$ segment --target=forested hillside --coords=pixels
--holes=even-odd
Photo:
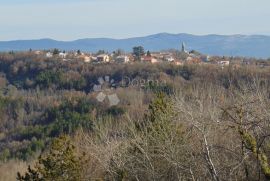
[[[76,60],[63,61],[56,58],[45,58],[30,52],[14,53],[0,53],[0,180],[6,181],[13,180],[29,181],[60,180],[78,181],[85,180],[238,180],[270,180],[270,167],[269,162],[270,152],[269,143],[270,127],[269,123],[270,115],[270,68],[247,65],[222,67],[217,65],[183,65],[179,66],[168,63],[155,64],[136,62],[132,64],[122,64],[112,63],[95,65]],[[120,102],[112,105],[112,100],[116,95]],[[100,86],[100,91],[95,91],[96,85]],[[104,100],[100,101],[99,96],[103,96]]]

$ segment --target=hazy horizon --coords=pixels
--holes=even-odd
[[[181,33],[185,33],[197,35],[206,35],[210,34],[229,35],[241,34],[246,35],[270,35],[270,25],[265,22],[266,17],[270,17],[270,12],[268,9],[270,2],[266,0],[261,0],[259,3],[254,0],[240,0],[236,1],[230,0],[225,1],[219,0],[206,0],[199,2],[195,0],[188,1],[178,0],[149,0],[145,1],[141,0],[134,1],[128,0],[79,0],[75,2],[71,0],[59,0],[55,1],[49,0],[45,1],[37,0],[25,0],[22,2],[18,0],[0,0],[0,23],[3,25],[0,30],[0,41],[38,39],[48,38],[63,41],[67,41],[88,38],[106,38],[121,39],[135,37],[140,37],[164,32],[176,34]]]
[[[69,42],[85,39],[107,39],[118,40],[122,40],[136,38],[141,38],[156,35],[163,34],[178,35],[182,34],[196,36],[209,36],[213,35],[222,36],[265,36],[270,37],[270,33],[269,35],[265,34],[214,34],[216,33],[210,34],[200,34],[182,33],[175,33],[163,32],[159,32],[161,33],[148,34],[139,36],[127,37],[120,38],[104,37],[83,37],[75,39],[65,40],[58,39],[47,37],[36,38],[30,39],[16,39],[4,40],[0,40],[0,42],[18,41],[38,40],[44,40],[48,39],[56,41]]]

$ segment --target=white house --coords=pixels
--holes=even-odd
[[[168,62],[172,62],[176,60],[171,56],[164,56],[164,60]]]
[[[116,57],[116,62],[121,63],[128,63],[130,60],[128,56],[122,56],[124,55]]]
[[[224,66],[228,66],[230,63],[230,61],[219,61],[218,64]]]
[[[109,62],[110,61],[110,57],[109,56],[105,54],[102,54],[97,56],[97,61],[100,62]]]
[[[97,57],[92,56],[91,58],[91,62],[92,61],[96,62],[97,61]]]
[[[52,58],[53,56],[54,55],[50,52],[47,52],[46,55],[47,58]]]
[[[59,52],[59,57],[64,59],[65,57],[66,59],[67,53],[65,53],[61,52],[60,54]]]

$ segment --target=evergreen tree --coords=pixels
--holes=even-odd
[[[150,51],[147,51],[147,56],[150,57],[151,57],[151,55]]]
[[[61,52],[59,50],[55,48],[53,51],[53,55],[57,55]]]
[[[78,181],[82,180],[82,173],[84,162],[84,155],[80,157],[75,155],[75,147],[71,143],[69,136],[60,136],[59,138],[55,139],[52,143],[49,153],[44,156],[40,156],[37,165],[32,169],[29,165],[28,171],[22,176],[19,172],[16,180],[23,181],[44,181],[48,180],[61,181],[65,180],[66,181]]]
[[[133,50],[133,54],[137,60],[141,60],[141,56],[143,56],[145,54],[144,49],[142,46],[136,46],[138,47],[134,47]]]

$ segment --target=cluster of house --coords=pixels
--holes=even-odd
[[[87,53],[81,53],[70,51],[72,52],[60,52],[56,54],[55,54],[50,51],[45,52],[39,51],[35,51],[35,54],[38,55],[45,55],[46,58],[59,58],[63,60],[63,61],[67,61],[75,59],[83,61],[87,63],[93,62],[94,63],[107,63],[111,62],[126,63],[131,62],[129,61],[133,60],[131,56],[127,55],[120,55],[115,57],[113,54],[101,54],[94,56],[93,54]]]
[[[223,66],[227,66],[230,64],[230,60],[225,59],[221,59],[215,60],[215,58],[207,55],[203,55],[195,51],[187,52],[186,48],[184,43],[182,43],[182,47],[181,51],[173,52],[154,52],[150,54],[142,55],[138,61],[153,63],[165,62],[169,62],[176,65],[191,64],[203,64],[208,63],[217,64]],[[83,61],[87,63],[108,63],[112,62],[121,63],[131,63],[138,59],[132,53],[128,54],[120,55],[116,55],[115,53],[109,54],[103,53],[105,54],[99,54],[95,55],[95,54],[84,53],[79,51],[63,52],[57,52],[57,53],[49,51],[45,52],[37,51],[35,53],[39,55],[44,53],[47,58],[51,58],[56,57],[60,58],[64,61],[74,60],[75,59]]]

